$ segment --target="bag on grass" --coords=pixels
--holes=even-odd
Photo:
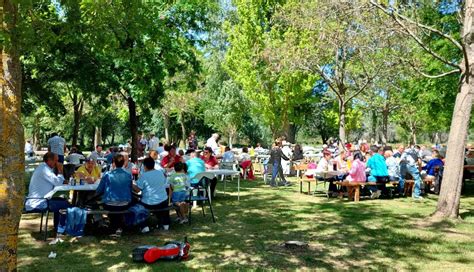
[[[132,258],[134,262],[143,262],[152,263],[158,260],[183,260],[187,259],[189,255],[190,245],[187,241],[187,237],[186,236],[184,242],[174,241],[168,242],[163,246],[157,247],[159,246],[146,245],[135,248],[132,252]]]

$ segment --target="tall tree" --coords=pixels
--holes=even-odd
[[[288,140],[294,142],[296,126],[301,124],[305,111],[298,110],[302,104],[307,104],[314,79],[303,73],[288,70],[278,64],[272,53],[272,48],[279,44],[282,37],[278,35],[278,31],[273,30],[274,25],[273,18],[280,5],[286,2],[281,0],[264,1],[256,0],[249,1],[245,0],[234,1],[236,8],[236,16],[231,18],[224,24],[230,45],[226,54],[225,68],[233,80],[240,85],[249,101],[251,101],[253,112],[260,116],[271,129],[274,137],[282,134],[286,135]]]
[[[331,1],[327,0],[311,1],[296,1],[289,1],[278,13],[275,20],[275,25],[283,34],[285,41],[274,53],[281,59],[280,63],[290,69],[312,74],[321,78],[336,96],[339,108],[339,137],[342,143],[346,141],[346,115],[349,105],[353,99],[366,90],[385,68],[390,65],[381,55],[387,50],[386,39],[389,35],[383,28],[379,27],[377,18],[371,12],[371,7],[361,1]]]
[[[412,6],[408,3],[395,1],[389,7],[377,1],[371,0],[370,2],[390,17],[399,26],[399,30],[415,41],[423,50],[437,61],[443,63],[445,68],[444,72],[434,75],[424,73],[426,77],[437,78],[458,73],[460,76],[458,92],[456,98],[451,124],[446,155],[446,161],[444,175],[437,207],[433,216],[457,218],[459,214],[464,158],[464,153],[470,120],[472,105],[474,81],[474,0],[467,0],[462,3],[456,1],[454,8],[459,11],[459,22],[462,26],[457,33],[451,28],[439,28],[419,20],[417,15],[420,8],[419,4]],[[448,41],[454,49],[458,51],[461,58],[456,60],[445,57],[429,42],[435,39],[442,39]],[[430,6],[440,13],[444,13],[436,3],[425,2],[423,7]]]
[[[0,69],[0,187],[0,270],[5,271],[16,271],[17,255],[18,229],[23,204],[24,180],[24,134],[21,122],[21,105],[22,101],[21,92],[21,74],[18,47],[18,32],[17,28],[18,12],[18,5],[15,1],[7,0],[0,0],[0,44],[1,48]]]

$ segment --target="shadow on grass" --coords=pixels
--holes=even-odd
[[[225,195],[220,182],[217,195],[213,204],[218,223],[213,224],[207,210],[207,217],[200,215],[200,209],[193,211],[193,225],[172,225],[172,230],[166,233],[156,232],[146,235],[128,234],[117,241],[106,236],[84,237],[76,243],[68,242],[55,246],[49,246],[44,243],[37,243],[28,232],[30,228],[23,227],[20,242],[20,266],[22,270],[30,269],[35,270],[61,267],[67,270],[105,269],[110,268],[117,270],[138,269],[182,270],[187,269],[253,269],[262,268],[297,269],[301,268],[334,270],[349,269],[395,269],[417,270],[419,265],[416,260],[427,262],[437,262],[437,257],[425,249],[432,245],[445,246],[445,250],[453,254],[458,250],[454,244],[446,246],[440,231],[453,227],[451,222],[441,222],[437,225],[431,225],[427,230],[437,234],[429,235],[418,235],[413,221],[423,218],[429,213],[414,206],[407,200],[366,201],[358,203],[323,198],[295,193],[297,186],[273,189],[259,181],[241,181],[241,200],[237,201],[237,182],[228,182]],[[131,251],[134,247],[145,244],[161,245],[168,240],[181,240],[184,236],[188,236],[191,244],[191,259],[186,262],[162,262],[151,266],[131,263]],[[297,240],[309,243],[308,249],[290,250],[280,245],[289,240]],[[54,249],[60,257],[54,260],[46,259],[47,253]],[[469,258],[457,256],[455,261],[468,265]],[[384,205],[400,205],[400,209],[395,208],[389,209]]]

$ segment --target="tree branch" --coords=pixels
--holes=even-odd
[[[424,28],[420,24],[412,21],[396,12],[391,12],[389,11],[381,5],[371,0],[370,3],[378,8],[388,15],[392,17],[399,26],[410,36],[411,36],[420,47],[435,58],[443,63],[452,67],[459,68],[460,66],[445,59],[432,50],[427,46],[423,42],[418,36],[403,23],[400,19],[401,18],[406,21],[411,22],[418,26]],[[455,45],[461,50],[463,50],[461,45],[451,37],[447,36],[446,34],[441,35],[452,42],[455,41],[456,43]]]

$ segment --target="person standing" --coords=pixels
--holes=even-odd
[[[207,140],[206,145],[206,147],[208,147],[212,149],[212,153],[216,155],[220,154],[219,151],[219,146],[217,142],[219,137],[220,136],[216,133],[213,133],[211,137]]]
[[[400,163],[402,168],[402,163],[404,166],[406,171],[413,177],[414,181],[414,189],[412,193],[412,198],[417,199],[424,199],[421,195],[421,185],[422,183],[419,170],[417,165],[419,158],[416,150],[411,148],[405,150],[402,154]],[[405,179],[404,174],[400,173],[399,185],[401,194],[404,187]]]
[[[157,151],[159,146],[159,140],[155,135],[154,133],[150,133],[150,140],[148,142],[148,150],[151,151]]]
[[[48,151],[58,155],[58,167],[60,164],[61,168],[62,168],[64,161],[65,157],[64,157],[66,149],[66,143],[64,138],[60,137],[57,133],[53,133],[47,143],[48,145]]]
[[[25,151],[24,149],[25,154],[29,157],[33,157],[34,156],[33,145],[32,145],[30,140],[27,140],[25,144]]]
[[[191,130],[190,136],[188,138],[188,149],[192,149],[196,150],[198,147],[198,142],[196,137],[195,132],[194,130]]]
[[[278,174],[280,178],[282,183],[281,184],[286,186],[290,185],[290,183],[286,181],[286,180],[283,174],[283,171],[281,163],[282,159],[285,160],[289,160],[289,158],[282,152],[281,147],[282,143],[278,140],[276,140],[270,152],[270,157],[268,163],[273,166],[272,172],[272,176],[270,186],[274,187],[278,185],[275,182],[276,177]]]

